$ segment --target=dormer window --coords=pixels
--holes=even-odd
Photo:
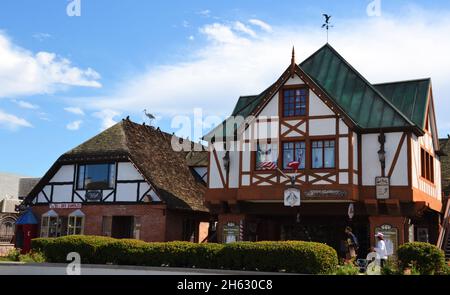
[[[95,190],[110,189],[114,188],[115,174],[116,173],[114,164],[88,164],[86,165],[79,165],[78,171],[77,188],[81,190]]]
[[[283,92],[283,117],[287,117],[306,116],[307,112],[307,98],[308,92],[307,88],[295,88],[291,89],[285,89]]]

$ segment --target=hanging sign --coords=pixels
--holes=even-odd
[[[288,207],[293,207],[300,206],[301,200],[301,194],[299,189],[291,187],[292,188],[287,188],[284,192],[284,205]]]
[[[375,181],[376,191],[376,198],[379,199],[389,199],[389,178],[387,177],[376,177]]]
[[[103,194],[101,190],[88,190],[87,192],[86,190],[85,196],[86,200],[91,201],[101,201]]]

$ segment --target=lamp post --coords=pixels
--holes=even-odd
[[[380,150],[376,153],[378,153],[378,157],[381,165],[381,169],[382,177],[385,177],[385,164],[386,160],[385,141],[385,136],[383,132],[384,131],[381,131],[379,137],[378,135],[378,140],[380,144]]]
[[[226,151],[224,156],[223,157],[223,163],[225,170],[228,174],[229,171],[230,165],[230,155],[229,151]]]

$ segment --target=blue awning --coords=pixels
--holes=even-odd
[[[31,208],[28,208],[26,212],[21,215],[16,222],[16,225],[35,224],[38,224],[38,222],[35,216],[31,210]]]

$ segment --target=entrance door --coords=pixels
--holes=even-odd
[[[112,221],[111,236],[114,238],[120,238],[118,239],[127,238],[133,238],[134,217],[132,216],[114,216],[112,217]]]

